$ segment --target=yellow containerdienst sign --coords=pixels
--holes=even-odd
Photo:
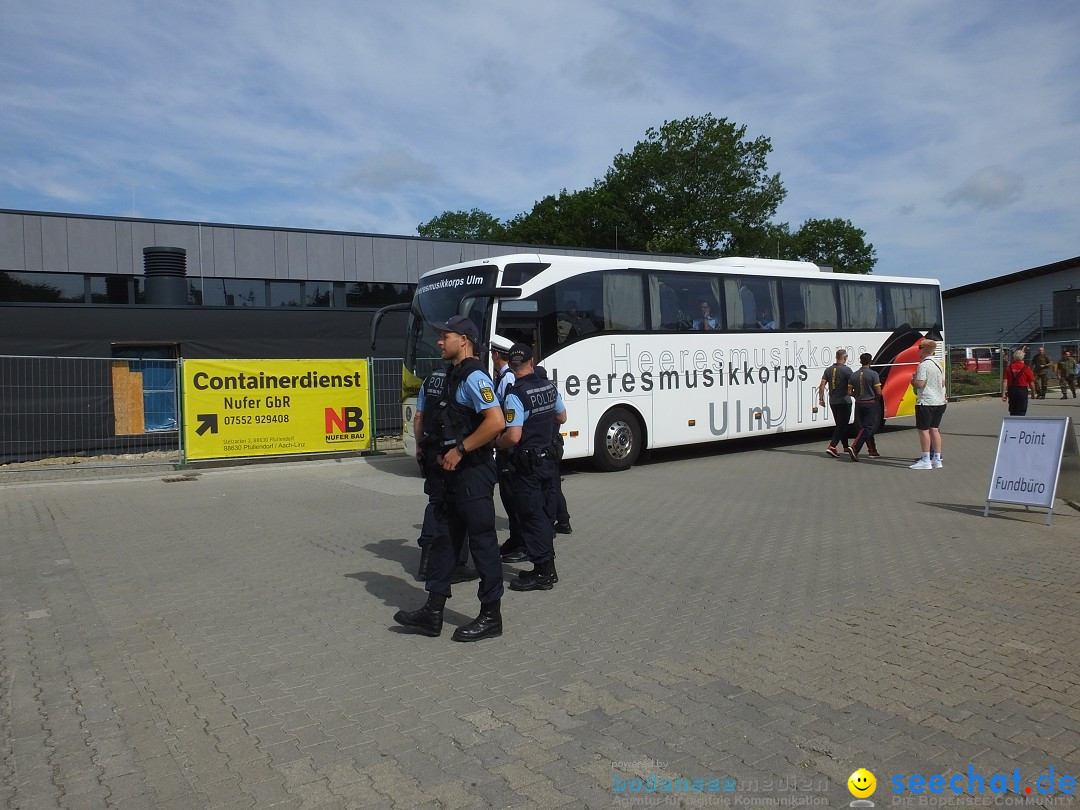
[[[294,454],[370,449],[373,432],[368,364],[366,360],[317,360],[184,360],[182,394],[186,458],[197,459]]]

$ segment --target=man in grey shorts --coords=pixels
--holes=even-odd
[[[921,362],[912,377],[912,385],[916,392],[916,404],[915,409],[916,423],[922,454],[919,460],[909,468],[917,470],[939,469],[943,467],[941,451],[941,434],[939,428],[946,406],[943,371],[933,359],[937,346],[936,340],[924,339],[919,348]]]

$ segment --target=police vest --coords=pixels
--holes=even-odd
[[[487,376],[477,358],[467,358],[453,367],[446,379],[446,385],[433,415],[433,434],[436,439],[437,452],[441,454],[454,447],[477,429],[484,420],[483,414],[457,402],[457,391],[461,384],[475,371],[481,371]],[[479,458],[486,454],[479,452],[486,448],[477,448],[466,454],[466,461],[471,457]],[[425,403],[425,415],[428,410]]]
[[[558,392],[554,384],[534,373],[519,379],[507,390],[507,395],[513,393],[520,401],[529,414],[522,427],[522,434],[517,446],[521,450],[543,450],[552,444],[555,428],[556,407]]]
[[[421,416],[421,434],[418,438],[425,452],[432,454],[436,454],[439,448],[435,447],[435,416],[439,409],[438,404],[443,398],[446,386],[446,381],[451,367],[447,365],[436,369],[429,374],[423,384],[425,403]]]

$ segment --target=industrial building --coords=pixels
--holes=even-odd
[[[1080,338],[1080,256],[1054,263],[1024,270],[942,291],[946,337],[949,344],[963,346],[1019,346],[1039,343],[1058,344],[1075,344]]]

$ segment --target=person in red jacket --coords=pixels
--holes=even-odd
[[[1009,414],[1013,416],[1025,416],[1028,406],[1029,396],[1036,397],[1035,376],[1030,366],[1024,364],[1024,352],[1016,349],[1013,353],[1013,361],[1005,370],[1002,385],[1002,400],[1009,403]]]

